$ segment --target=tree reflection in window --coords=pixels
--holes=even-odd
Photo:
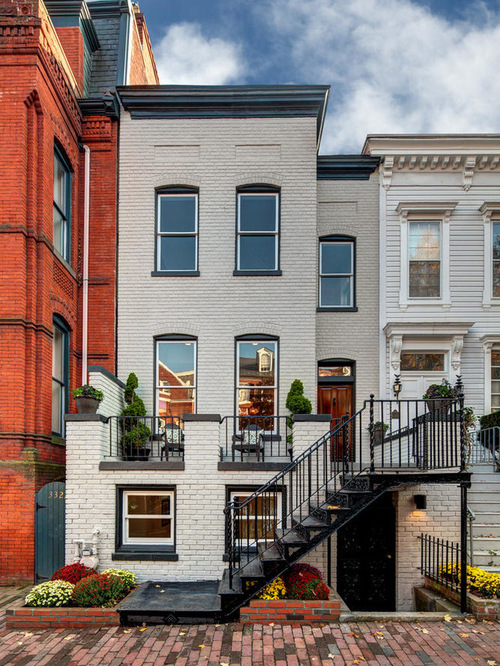
[[[401,371],[440,372],[444,371],[444,354],[432,353],[401,353]]]
[[[276,404],[277,382],[276,375],[277,341],[270,341],[246,340],[237,342],[237,365],[238,369],[237,388],[237,395],[238,415],[248,417],[239,420],[239,429],[241,430],[251,424],[255,424],[266,430],[273,430],[273,419],[264,419],[256,417],[276,415]]]

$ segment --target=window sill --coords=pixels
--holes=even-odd
[[[151,274],[152,277],[196,277],[200,276],[200,271],[152,271]]]
[[[66,439],[63,437],[56,435],[52,435],[51,439],[51,443],[58,446],[66,446]]]
[[[358,308],[356,307],[325,307],[319,306],[321,307],[317,307],[316,311],[319,312],[358,312]]]
[[[233,270],[233,276],[282,276],[282,271],[280,270]]]
[[[119,551],[112,553],[112,560],[115,561],[178,561],[179,557],[177,553],[164,551],[145,551],[135,550],[131,551],[119,550]]]
[[[60,254],[58,250],[54,247],[53,251],[55,256],[63,265],[75,280],[77,278],[76,273],[67,260]]]
[[[406,308],[414,306],[443,306],[447,307],[451,306],[451,300],[447,300],[428,298],[430,299],[413,299],[405,301],[400,301],[399,306],[406,309]]]

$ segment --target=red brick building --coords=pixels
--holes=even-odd
[[[2,178],[0,205],[0,582],[33,579],[35,554],[35,493],[49,481],[64,479],[64,412],[74,411],[71,390],[85,382],[87,366],[98,365],[115,372],[117,213],[117,151],[118,111],[113,91],[116,85],[159,83],[144,16],[127,0],[0,0],[0,171]]]

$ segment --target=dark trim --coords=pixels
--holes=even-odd
[[[186,185],[169,185],[155,188],[156,194],[199,194],[199,187]]]
[[[326,242],[330,241],[335,242],[356,242],[356,237],[351,235],[343,234],[330,234],[319,237],[319,242]]]
[[[279,341],[279,338],[280,337],[266,334],[260,334],[257,333],[253,334],[246,334],[238,336],[234,336],[236,341]]]
[[[101,98],[79,98],[78,102],[83,118],[87,116],[105,116],[114,119],[119,119],[119,106],[116,97],[112,95],[105,95]]]
[[[263,183],[258,184],[253,184],[238,186],[236,189],[238,194],[241,193],[276,193],[281,193],[281,187],[277,186],[270,185]]]
[[[377,169],[381,158],[364,155],[320,155],[317,161],[317,180],[369,180],[371,174]]]
[[[123,107],[131,113],[132,118],[217,118],[316,117],[318,142],[321,135],[330,86],[271,85],[267,86],[163,86],[119,86],[117,90]]]
[[[97,19],[110,18],[114,18],[120,16],[120,8],[123,4],[123,0],[86,0],[92,17]]]
[[[254,471],[258,472],[263,471],[281,471],[289,465],[289,461],[285,463],[276,463],[264,462],[260,463],[256,462],[235,462],[227,461],[218,463],[218,471]]]
[[[64,418],[66,422],[95,422],[108,423],[108,418],[101,414],[65,414]]]
[[[195,271],[151,271],[151,276],[154,277],[200,277],[200,270]]]
[[[69,367],[70,337],[71,329],[67,322],[58,314],[53,314],[53,326],[59,329],[64,337],[62,341],[63,347],[63,404],[61,405],[62,411],[62,421],[60,424],[61,428],[61,432],[56,432],[52,431],[51,435],[65,439],[66,430],[65,425],[67,413],[66,412],[69,408]],[[53,343],[52,345],[51,353],[53,356]],[[51,373],[51,375],[52,381],[55,379]]]
[[[137,554],[139,556],[130,558],[136,560],[143,559],[148,560],[152,559],[148,555],[154,554],[157,556],[160,554],[175,554],[176,548],[177,518],[177,490],[175,485],[159,484],[144,485],[130,484],[117,484],[115,487],[116,496],[115,507],[115,552],[112,556],[113,559],[130,559],[126,556]],[[123,544],[122,524],[123,520],[123,495],[124,491],[133,491],[135,490],[156,492],[161,491],[168,491],[173,492],[173,501],[174,499],[173,513],[174,525],[173,544],[162,546],[157,545]]]
[[[182,341],[184,340],[196,342],[198,339],[198,337],[187,334],[164,334],[152,337],[156,341]]]
[[[301,422],[331,422],[331,415],[327,414],[296,414],[292,416],[292,421],[296,423]]]
[[[46,0],[45,4],[51,19],[55,27],[74,26],[78,26],[82,34],[86,40],[92,52],[96,51],[101,47],[98,38],[87,3],[83,0]]]
[[[221,414],[183,414],[182,419],[186,422],[212,422],[221,423]]]
[[[318,312],[358,312],[358,308],[356,307],[317,307],[316,310]]]
[[[51,439],[51,444],[52,444],[56,446],[60,446],[65,447],[66,445],[66,440],[65,438],[54,435],[53,435]]]
[[[194,386],[195,390],[195,403],[194,408],[196,413],[197,408],[198,392],[198,337],[187,334],[161,334],[163,335],[153,336],[153,351],[154,365],[153,382],[154,416],[160,416],[156,413],[157,405],[156,399],[157,395],[157,390],[158,354],[158,342],[179,342],[186,341],[195,343],[195,382]],[[177,417],[181,415],[173,415]]]
[[[111,554],[112,561],[179,561],[179,556],[176,552],[159,551],[149,552],[120,550]]]
[[[357,253],[357,240],[354,236],[339,234],[334,234],[319,237],[318,254],[318,304],[317,311],[336,311],[357,312],[357,307],[356,289],[357,285],[356,275]],[[336,274],[328,275],[323,275],[321,271],[322,267],[322,262],[321,245],[330,243],[344,243],[352,246],[352,306],[323,306],[320,304],[321,282],[322,277],[326,278],[335,277]]]
[[[239,416],[239,375],[238,352],[238,342],[254,341],[257,342],[276,342],[276,353],[278,360],[277,365],[275,360],[275,372],[276,376],[275,381],[276,391],[276,398],[275,411],[278,412],[279,408],[280,372],[279,368],[281,352],[280,345],[280,337],[267,334],[262,334],[254,333],[235,336],[234,341],[234,395],[235,415]],[[267,388],[264,386],[260,387],[256,386],[252,388]]]
[[[120,22],[118,46],[117,76],[116,83],[117,86],[123,86],[127,84],[129,62],[128,58],[129,54],[129,41],[131,37],[130,33],[131,19],[128,8],[128,3],[120,3]]]
[[[256,270],[247,271],[239,270],[233,270],[233,276],[279,276],[283,275],[282,270],[263,270],[262,271]]]
[[[127,385],[119,379],[112,373],[103,366],[96,365],[87,367],[88,372],[99,372],[115,383],[115,384],[124,389]]]
[[[77,274],[71,268],[71,249],[72,199],[72,171],[71,163],[63,148],[56,139],[54,142],[54,161],[56,158],[63,168],[65,175],[65,193],[66,199],[64,211],[60,209],[54,199],[54,183],[53,181],[52,196],[53,204],[64,218],[67,234],[65,252],[67,256],[60,254],[54,243],[54,235],[52,238],[55,254],[63,259],[65,265],[69,267],[75,279]]]
[[[116,470],[126,470],[137,471],[141,470],[158,471],[168,471],[172,470],[179,471],[183,471],[185,466],[183,461],[117,461],[101,461],[99,464],[99,471]]]

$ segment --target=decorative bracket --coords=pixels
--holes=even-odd
[[[463,176],[463,182],[462,186],[465,191],[469,191],[472,184],[472,180],[475,172],[476,162],[476,157],[467,157],[464,167]]]
[[[454,336],[452,341],[451,348],[451,364],[452,368],[457,375],[460,375],[461,359],[461,355],[463,347],[464,341],[464,336]]]
[[[395,374],[400,374],[401,356],[403,336],[401,335],[396,335],[391,337],[390,345],[391,347],[391,365],[393,369]]]
[[[389,189],[391,184],[394,164],[394,156],[386,156],[384,160],[382,172],[383,180],[383,188],[387,190]]]

